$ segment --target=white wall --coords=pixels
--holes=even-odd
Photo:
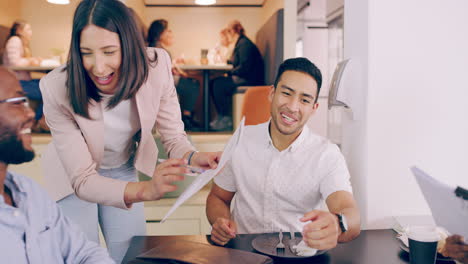
[[[289,2],[295,2],[295,1],[275,0],[265,0],[264,3],[262,7],[261,16],[261,23],[262,25],[266,23],[270,17],[280,9],[285,8],[285,5],[295,4]]]
[[[70,4],[66,5],[60,5],[48,3],[46,0],[18,0],[21,4],[21,13],[20,17],[26,20],[31,24],[33,31],[33,37],[31,43],[31,47],[33,56],[38,56],[46,58],[54,55],[54,50],[61,50],[66,54],[68,54],[71,36],[73,18],[74,12],[81,0],[70,0]],[[127,6],[132,7],[139,16],[144,17],[143,10],[144,9],[143,0],[127,0],[126,2]],[[16,2],[16,0],[6,0],[12,2]]]
[[[16,19],[20,18],[20,12],[22,3],[18,0],[4,0],[0,1],[0,25],[6,26],[7,27],[11,27],[11,26]]]
[[[297,35],[295,39],[302,39],[303,43],[303,56],[310,60],[321,70],[322,76],[322,85],[319,98],[319,107],[317,111],[309,120],[307,124],[312,131],[322,136],[327,137],[328,96],[328,51],[329,47],[328,40],[328,31],[326,21],[326,0],[319,0],[317,1],[311,1],[309,6],[303,8],[297,16]]]
[[[326,28],[314,28],[308,29],[306,28],[302,37],[304,45],[304,56],[313,62],[320,70],[322,74],[322,85],[319,97],[319,109],[309,120],[307,124],[314,132],[322,136],[327,137],[328,94],[329,93],[328,68],[328,29]],[[319,27],[324,25],[318,24]],[[308,24],[314,26],[314,25],[315,24]],[[324,16],[323,21],[324,23]]]
[[[145,20],[145,12],[146,6],[145,8],[144,0],[127,0],[123,2],[129,7],[133,9],[144,22]]]
[[[297,1],[288,0],[288,1],[284,0],[284,55],[284,59],[295,57],[296,40],[297,18]]]
[[[74,12],[81,0],[70,0],[70,4],[66,5],[60,5],[48,3],[46,0],[17,0],[22,3],[19,17],[26,20],[31,24],[33,31],[33,37],[31,43],[32,55],[46,58],[54,55],[53,50],[57,49],[62,50],[66,54],[68,54],[71,36],[73,17]],[[126,4],[131,7],[141,16],[143,16],[143,0],[127,0]],[[5,0],[9,2],[16,2],[16,0]],[[2,8],[0,4],[0,10]]]
[[[362,116],[358,121],[349,122],[349,115],[344,111],[342,118],[341,149],[346,159],[351,176],[351,183],[353,187],[354,196],[360,208],[362,225],[363,227],[367,227],[368,217],[368,190],[369,186],[368,181],[369,175],[367,166],[368,162],[367,115]],[[345,31],[344,29],[345,58],[352,58],[361,68],[361,74],[360,78],[362,81],[354,84],[354,89],[359,89],[363,91],[362,96],[367,99],[368,85],[368,71],[368,42],[369,34],[367,26],[369,22],[367,13],[368,5],[368,1],[355,1],[346,5],[344,19]],[[363,106],[365,114],[367,112],[367,103]],[[362,101],[366,102],[366,99]]]
[[[71,0],[69,5],[63,5],[51,4],[44,0],[22,0],[21,17],[29,22],[32,26],[33,34],[31,45],[33,56],[49,57],[53,55],[52,49],[60,49],[67,53],[69,48],[71,36],[72,23],[74,11],[79,3],[79,0]]]
[[[457,184],[468,187],[468,129],[466,101],[468,94],[465,78],[468,67],[468,34],[468,18],[465,14],[468,9],[468,2],[463,0],[439,1],[435,0],[345,1],[345,57],[360,61],[363,81],[354,85],[364,88],[367,114],[362,121],[344,123],[343,149],[350,167],[356,196],[363,213],[363,225],[367,228],[389,228],[392,216],[426,214],[430,212],[409,169],[413,165],[419,166],[437,178],[451,185]]]

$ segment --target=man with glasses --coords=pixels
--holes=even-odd
[[[39,186],[32,180],[7,170],[8,164],[18,164],[31,161],[34,157],[34,152],[32,147],[31,128],[34,123],[34,113],[29,107],[27,99],[16,77],[5,68],[0,67],[0,235],[0,247],[2,251],[1,261],[7,263],[115,263],[109,257],[107,251],[96,244],[87,240],[84,234],[63,215],[57,206]]]

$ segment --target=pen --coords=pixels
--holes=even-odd
[[[204,172],[205,172],[205,170],[201,168],[188,165],[182,165],[180,166],[185,167],[191,170],[192,173],[200,173],[200,174]],[[159,162],[161,163],[166,161],[166,159],[158,159],[158,163]]]

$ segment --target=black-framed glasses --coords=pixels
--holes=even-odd
[[[3,103],[8,103],[14,105],[23,105],[25,107],[29,107],[29,101],[27,97],[23,96],[21,97],[17,97],[9,98],[4,100],[0,100],[0,104]]]

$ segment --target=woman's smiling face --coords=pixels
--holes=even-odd
[[[84,68],[100,92],[107,94],[114,94],[118,83],[121,63],[122,60],[121,51],[120,39],[118,34],[97,26],[91,24],[86,26],[81,33],[80,46],[80,50]]]

